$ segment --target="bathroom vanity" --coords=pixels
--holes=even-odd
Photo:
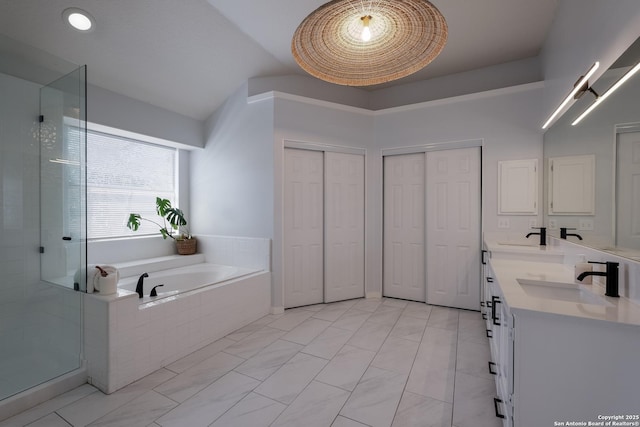
[[[640,422],[640,371],[637,366],[640,349],[640,306],[625,298],[606,297],[602,286],[575,284],[573,266],[558,261],[558,250],[535,246],[522,246],[519,253],[508,250],[499,251],[501,245],[484,243],[489,255],[484,268],[482,315],[486,322],[487,336],[490,341],[491,359],[487,366],[496,379],[497,396],[494,401],[497,416],[503,419],[503,426],[533,427],[565,425],[569,422],[583,423],[602,422],[604,416],[623,415],[622,421]]]

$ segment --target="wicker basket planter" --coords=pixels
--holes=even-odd
[[[188,239],[176,240],[176,245],[178,254],[183,255],[188,255],[195,254],[197,249],[197,242],[196,238],[192,238]]]

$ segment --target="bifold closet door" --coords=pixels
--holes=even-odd
[[[481,177],[480,170],[481,160],[479,147],[427,152],[426,174],[427,238],[427,302],[431,304],[475,310],[479,310],[480,288],[480,213]]]
[[[628,248],[640,248],[640,132],[617,134],[617,175],[616,186],[617,190],[616,199],[616,245]]]
[[[325,291],[324,302],[331,302],[362,297],[365,295],[364,286],[364,156],[360,155],[330,152],[324,152],[325,171],[324,180],[325,198],[324,196],[325,228],[325,270],[324,281]]]
[[[425,218],[424,214],[425,200],[425,153],[384,157],[384,229],[383,292],[384,296],[425,302]]]
[[[324,236],[323,201],[324,196],[323,183],[323,152],[287,148],[283,151],[285,156],[283,229],[284,259],[284,279],[285,308],[321,303],[323,302],[324,271],[323,264],[323,240]]]

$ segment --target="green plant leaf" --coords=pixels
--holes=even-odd
[[[140,225],[141,216],[139,214],[131,213],[130,212],[129,218],[127,223],[127,227],[133,231],[137,231]]]
[[[184,217],[184,213],[180,209],[176,208],[172,208],[166,211],[166,218],[173,228],[176,229],[180,226],[184,226],[188,223]]]
[[[166,240],[167,237],[172,237],[166,229],[167,228],[161,228],[160,231],[164,239]]]
[[[164,217],[165,217],[168,211],[172,209],[170,200],[166,199],[163,199],[159,197],[156,197],[156,211],[159,216]]]

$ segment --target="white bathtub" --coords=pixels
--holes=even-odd
[[[85,352],[87,356],[89,381],[105,393],[111,393],[187,355],[268,314],[271,306],[271,272],[263,269],[235,267],[205,263],[149,272],[149,277],[144,279],[144,298],[139,299],[135,291],[139,275],[127,277],[120,280],[118,294],[113,296],[102,296],[98,294],[85,294]],[[156,298],[148,296],[152,287],[163,283]]]
[[[182,267],[148,273],[148,277],[144,279],[143,293],[144,297],[140,299],[140,303],[144,304],[183,293],[200,289],[208,286],[221,285],[231,280],[240,278],[257,272],[259,270],[239,267],[205,263],[201,263]],[[139,276],[121,279],[118,284],[118,288],[135,292]],[[156,289],[157,293],[157,297],[150,297],[149,294],[154,286],[164,285]]]

